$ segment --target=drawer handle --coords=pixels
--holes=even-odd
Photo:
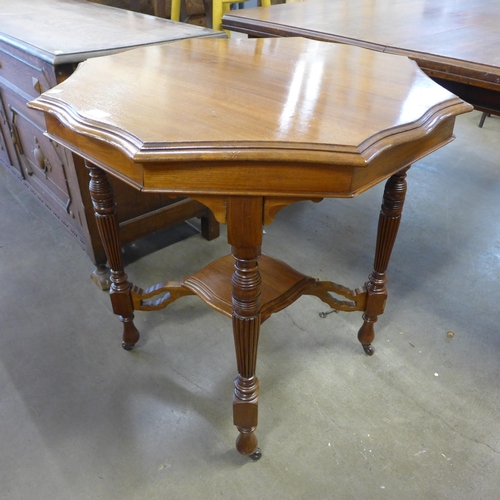
[[[32,77],[32,84],[34,89],[40,94],[42,93],[41,85],[39,81],[39,80],[34,77]]]
[[[52,169],[51,165],[48,159],[44,155],[40,147],[36,138],[35,139],[35,146],[33,152],[34,157],[36,165],[45,173],[45,176],[47,176],[47,173],[51,171]]]

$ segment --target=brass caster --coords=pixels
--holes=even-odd
[[[128,344],[124,342],[122,342],[122,348],[127,351],[131,351],[133,348],[135,344]]]
[[[262,452],[260,448],[257,448],[252,454],[248,455],[250,459],[254,461],[258,461],[262,456]]]
[[[370,344],[362,344],[364,351],[367,355],[371,356],[373,355],[375,351],[374,347]]]

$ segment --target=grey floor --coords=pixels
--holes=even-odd
[[[68,233],[7,173],[0,169],[0,332],[0,496],[1,500],[160,499],[342,499],[500,499],[500,195],[500,118],[490,117],[480,130],[478,111],[458,118],[455,142],[416,164],[410,172],[404,217],[389,270],[389,301],[376,327],[375,356],[366,357],[355,337],[362,320],[360,313],[341,313],[319,318],[325,306],[315,298],[304,297],[263,324],[258,364],[261,385],[259,437],[264,457],[256,463],[238,455],[234,448],[235,431],[231,417],[231,396],[235,365],[230,321],[193,297],[184,298],[162,311],[135,315],[143,338],[132,353],[120,348],[121,325],[111,312],[107,294],[98,290],[89,278],[91,262]],[[319,205],[304,202],[285,208],[265,231],[264,250],[308,274],[333,280],[353,288],[363,284],[371,268],[382,185],[352,200],[326,200]],[[128,264],[131,281],[143,287],[167,278],[178,279],[228,251],[224,229],[220,239],[207,243],[198,234]]]

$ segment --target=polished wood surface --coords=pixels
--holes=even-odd
[[[85,62],[72,77],[29,104],[45,113],[49,137],[84,156],[93,181],[90,187],[98,224],[112,267],[111,299],[114,311],[123,323],[123,347],[130,350],[140,337],[134,323],[134,310],[160,310],[183,296],[195,294],[211,307],[232,318],[237,367],[233,396],[233,419],[239,433],[236,446],[240,454],[260,458],[255,432],[258,422],[259,381],[256,375],[257,349],[261,323],[303,295],[313,295],[337,310],[362,312],[363,322],[357,337],[368,355],[373,354],[374,324],[383,312],[387,298],[386,273],[401,218],[406,189],[406,173],[412,163],[452,140],[455,117],[472,107],[430,80],[409,59],[344,45],[325,43],[299,38],[243,40],[194,39],[161,46],[149,47]],[[188,195],[210,207],[220,222],[226,224],[231,254],[178,281],[168,280],[143,290],[129,282],[122,263],[115,204],[107,173],[143,191]],[[351,197],[387,178],[381,209],[373,269],[366,283],[355,289],[305,276],[277,259],[261,254],[263,225],[271,223],[279,209],[301,200],[321,201],[323,197]]]
[[[46,119],[58,129],[56,135],[71,148],[90,148],[93,162],[109,168],[109,149],[112,144],[117,169],[112,172],[128,183],[144,190],[198,195],[243,194],[298,196],[350,196],[387,177],[421,156],[421,150],[385,161],[392,149],[409,138],[425,147],[426,153],[450,139],[450,123],[443,118],[454,115],[456,107],[463,108],[462,101],[432,82],[410,60],[342,45],[333,45],[299,39],[279,40],[213,40],[208,43],[192,38],[176,44],[143,48],[109,57],[89,60],[80,66],[77,75],[45,94],[32,105],[44,110],[52,110],[67,127],[58,126],[50,114]],[[286,166],[288,175],[275,175],[277,166]],[[109,81],[120,79],[120,86],[110,86]],[[436,128],[443,131],[440,135],[428,133]]]
[[[500,35],[500,2],[493,0],[441,0],[435,3],[424,0],[308,0],[300,3],[278,5],[268,9],[259,8],[228,12],[223,18],[223,26],[227,29],[246,33],[252,36],[302,36],[325,41],[339,42],[364,47],[383,52],[406,55],[417,61],[420,67],[430,76],[480,109],[487,111],[500,112],[500,53],[498,46]]]
[[[220,36],[210,29],[171,21],[81,0],[12,0],[0,0],[0,39],[4,39],[13,45],[20,45],[24,51],[52,64],[75,63],[94,57],[108,54],[143,45],[148,45],[197,36]],[[92,19],[92,23],[82,22],[82,19]],[[21,16],[23,23],[19,22]]]

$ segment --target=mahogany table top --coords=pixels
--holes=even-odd
[[[302,38],[287,38],[243,40],[206,38],[189,40],[137,49],[84,62],[70,78],[30,104],[46,113],[48,132],[57,140],[140,189],[193,195],[227,193],[284,196],[353,196],[451,140],[454,116],[472,109],[469,105],[432,81],[409,59],[344,45],[324,43]]]
[[[224,16],[223,25],[226,29],[243,32],[255,36],[304,36],[326,41],[335,41],[369,48],[380,51],[407,55],[418,61],[420,66],[432,68],[436,65],[442,73],[449,73],[448,77],[458,79],[472,77],[488,88],[500,90],[500,52],[498,42],[500,38],[500,3],[496,0],[442,0],[431,2],[427,0],[306,0],[302,2],[276,5],[268,8],[243,9],[229,12]]]

